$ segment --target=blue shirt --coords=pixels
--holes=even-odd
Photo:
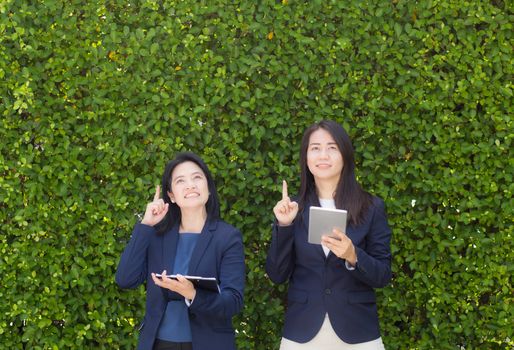
[[[158,339],[175,342],[191,342],[192,340],[190,325],[189,321],[188,308],[184,300],[173,300],[168,302],[165,313],[161,321],[157,335]],[[197,233],[180,233],[179,236],[177,249],[174,261],[172,274],[178,274],[187,275],[191,256],[199,236]]]

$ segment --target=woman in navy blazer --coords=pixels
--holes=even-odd
[[[282,198],[273,209],[276,219],[273,226],[272,241],[267,255],[266,270],[271,280],[277,284],[289,281],[288,302],[280,350],[305,349],[384,349],[380,334],[374,288],[385,287],[391,279],[391,259],[390,246],[391,232],[388,225],[383,201],[364,191],[356,180],[353,148],[348,134],[338,123],[331,121],[322,121],[309,127],[302,137],[300,160],[301,172],[301,187],[297,201],[290,200],[287,191],[287,183],[283,181]],[[318,206],[345,209],[349,213],[346,233],[336,229],[329,235],[323,236],[322,245],[308,244],[309,206]]]
[[[116,281],[121,288],[135,288],[146,282],[146,312],[140,331],[138,349],[159,349],[228,350],[235,349],[235,334],[232,324],[232,317],[242,310],[245,275],[244,255],[241,232],[219,219],[219,202],[213,179],[205,163],[194,153],[179,153],[176,158],[167,164],[162,179],[162,199],[158,185],[153,201],[148,204],[142,221],[135,225],[132,236],[121,257],[116,274]],[[182,275],[214,277],[219,281],[220,293],[196,287]],[[179,275],[176,280],[165,277],[167,272]],[[155,276],[162,271],[162,279]]]

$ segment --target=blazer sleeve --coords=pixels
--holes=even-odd
[[[366,249],[355,246],[357,257],[357,264],[355,270],[350,271],[354,277],[374,288],[385,287],[390,281],[392,276],[391,269],[391,252],[390,247],[391,231],[388,225],[387,220],[384,203],[381,199],[375,198],[372,213],[370,229],[366,237]]]
[[[220,293],[215,293],[199,288],[196,291],[196,295],[193,302],[190,306],[191,313],[229,318],[240,312],[243,306],[243,300],[245,277],[244,251],[241,232],[235,229],[229,235],[222,238],[227,240],[221,253],[222,253],[219,271]]]
[[[266,271],[270,279],[275,283],[283,283],[288,280],[294,268],[295,261],[294,242],[294,223],[288,226],[280,226],[274,222],[272,232],[272,238],[270,247],[268,251],[266,262]]]
[[[138,223],[135,226],[130,240],[123,252],[118,265],[115,277],[116,283],[122,288],[135,288],[137,287],[146,281],[147,273],[147,249],[149,245],[151,235],[155,234],[155,229],[151,226]]]

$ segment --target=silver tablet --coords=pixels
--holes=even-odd
[[[321,236],[326,235],[331,236],[334,228],[338,229],[344,233],[346,232],[347,212],[346,210],[339,209],[316,207],[312,206],[310,207],[309,216],[308,242],[312,244],[321,244]]]

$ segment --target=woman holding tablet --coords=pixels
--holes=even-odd
[[[300,155],[301,179],[300,192],[296,201],[291,200],[287,191],[287,183],[283,181],[282,198],[273,209],[276,219],[273,229],[271,244],[267,255],[266,270],[271,280],[277,284],[289,281],[288,302],[280,350],[321,349],[325,350],[336,349],[384,349],[380,334],[374,288],[385,287],[391,279],[391,257],[390,246],[391,232],[388,225],[383,201],[363,190],[356,180],[353,148],[349,136],[340,124],[332,121],[322,121],[307,128],[302,139]],[[330,235],[322,236],[321,245],[308,243],[309,209],[312,205],[346,210],[348,220],[345,233],[335,228]]]
[[[132,236],[121,257],[116,274],[116,281],[121,288],[135,288],[146,282],[146,313],[140,329],[138,349],[171,350],[175,349],[188,350],[235,350],[235,334],[232,324],[232,317],[242,310],[245,275],[244,255],[241,232],[220,219],[218,197],[212,176],[203,160],[193,153],[180,153],[166,165],[162,179],[162,194],[158,185],[153,201],[147,205],[143,220],[135,225]],[[219,282],[219,292],[196,286],[182,275],[213,277]],[[171,274],[177,275],[175,279],[166,278]]]

